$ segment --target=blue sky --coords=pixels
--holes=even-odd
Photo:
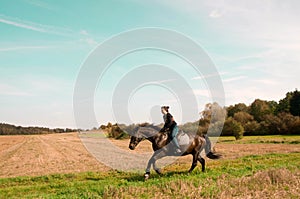
[[[14,1],[0,1],[0,121],[25,126],[76,127],[73,114],[73,90],[80,67],[91,51],[97,47],[100,43],[114,35],[127,30],[146,27],[158,27],[177,31],[191,38],[203,47],[214,62],[222,78],[225,94],[226,105],[242,102],[249,104],[256,98],[271,100],[278,100],[284,97],[285,93],[299,87],[300,61],[300,23],[299,2],[295,0],[281,1],[277,0],[231,1],[162,0],[146,1],[131,0],[123,1],[52,1],[30,0],[16,0]],[[172,66],[186,78],[193,88],[198,101],[198,112],[202,109],[206,103],[211,100],[204,83],[182,61],[168,55],[157,54],[157,52],[141,52],[123,58],[114,64],[107,76],[103,80],[104,91],[96,91],[95,96],[95,112],[99,124],[113,120],[113,116],[110,111],[109,98],[105,102],[105,97],[118,81],[118,70],[121,75],[136,65],[151,63],[159,63]],[[147,120],[151,116],[153,108],[161,104],[169,103],[173,108],[174,114],[180,122],[180,105],[172,100],[174,96],[158,87],[141,89],[129,104],[133,122]],[[150,92],[165,93],[165,98],[156,98],[140,103]],[[194,115],[191,120],[199,119]],[[158,118],[152,121],[158,122]],[[141,111],[144,106],[145,110]]]

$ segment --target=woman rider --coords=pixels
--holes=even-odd
[[[178,128],[177,124],[174,119],[172,115],[169,112],[169,106],[162,106],[161,109],[161,111],[163,115],[164,122],[165,122],[164,126],[161,130],[161,132],[164,132],[168,130],[168,128],[171,133],[171,137],[176,147],[175,153],[181,153],[180,147],[178,143],[178,141],[176,137],[178,133]]]

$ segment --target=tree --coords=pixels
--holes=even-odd
[[[220,135],[222,132],[223,127],[224,123],[222,121],[218,121],[214,123],[212,123],[210,124],[207,132],[208,136],[213,136],[211,137],[216,136],[214,137],[218,136],[216,137],[220,136]]]
[[[223,132],[222,130],[222,135],[231,135],[235,136],[236,140],[241,139],[242,139],[244,131],[244,129],[242,125],[231,117],[228,117],[225,122],[224,125]]]
[[[272,114],[266,114],[264,118],[264,122],[265,122],[267,127],[266,131],[267,130],[266,134],[272,135],[277,134],[281,133],[280,132],[280,127],[282,123],[281,119],[277,116]]]
[[[248,122],[250,122],[254,120],[254,117],[248,113],[246,112],[241,111],[236,113],[235,113],[233,117],[236,121],[240,122],[243,126]]]
[[[261,127],[259,123],[257,121],[253,120],[254,121],[250,121],[248,122],[243,126],[245,131],[244,134],[245,135],[259,135],[260,133],[260,131],[259,131]]]
[[[184,124],[179,127],[180,129],[187,133],[191,133],[195,134],[198,130],[198,121],[194,122],[189,122]]]
[[[205,109],[200,113],[202,119],[203,118],[205,120],[210,120],[211,123],[214,123],[218,121],[224,121],[224,120],[226,116],[226,109],[221,107],[218,103],[214,102],[213,104],[209,103],[205,105]]]
[[[199,136],[206,134],[207,134],[210,122],[210,120],[204,118],[200,118],[198,127],[197,131],[197,135],[201,135]]]
[[[253,116],[246,112],[242,112],[242,111],[234,114],[233,118],[243,126],[245,132],[244,133],[248,135],[252,135],[258,133],[259,125],[259,123],[255,121]]]
[[[300,92],[297,90],[296,90],[292,93],[292,97],[290,99],[290,105],[289,110],[292,115],[296,116],[300,116]]]
[[[292,114],[283,112],[281,113],[279,113],[278,116],[279,117],[281,121],[280,128],[280,134],[300,134],[300,117],[298,116],[293,116]]]
[[[233,107],[232,105],[228,107],[227,108],[227,116],[229,117],[233,117],[235,113],[240,112],[248,112],[249,110],[249,108],[243,103],[237,103],[239,104],[235,104]]]
[[[221,133],[223,125],[226,115],[226,109],[220,106],[218,103],[214,102],[215,103],[209,103],[205,105],[205,109],[200,113],[201,117],[199,121],[199,125],[197,133],[198,135],[202,135],[207,133],[209,131],[210,135],[218,135]]]
[[[262,100],[258,99],[256,99],[250,106],[250,113],[254,118],[256,121],[260,122],[264,120],[264,116],[271,113],[272,111],[267,101]]]
[[[271,115],[272,114],[276,114],[277,106],[278,108],[278,103],[276,101],[272,100],[273,101],[267,101],[268,106],[269,105]]]
[[[277,114],[283,112],[289,113],[290,111],[290,100],[292,97],[292,92],[288,92],[287,94],[286,92],[286,97],[280,100],[275,111],[276,113]]]
[[[300,118],[299,116],[295,116],[297,117],[294,117],[293,121],[288,125],[290,125],[290,129],[289,133],[293,134],[297,134],[300,135]]]

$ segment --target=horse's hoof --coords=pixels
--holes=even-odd
[[[144,175],[144,179],[145,181],[149,179],[150,175],[151,174],[145,173]]]
[[[155,170],[157,174],[162,175],[162,173],[160,169],[156,169],[158,170]]]

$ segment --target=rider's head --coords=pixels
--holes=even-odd
[[[163,114],[167,114],[169,111],[168,112],[169,106],[163,106],[161,107],[161,111]]]

